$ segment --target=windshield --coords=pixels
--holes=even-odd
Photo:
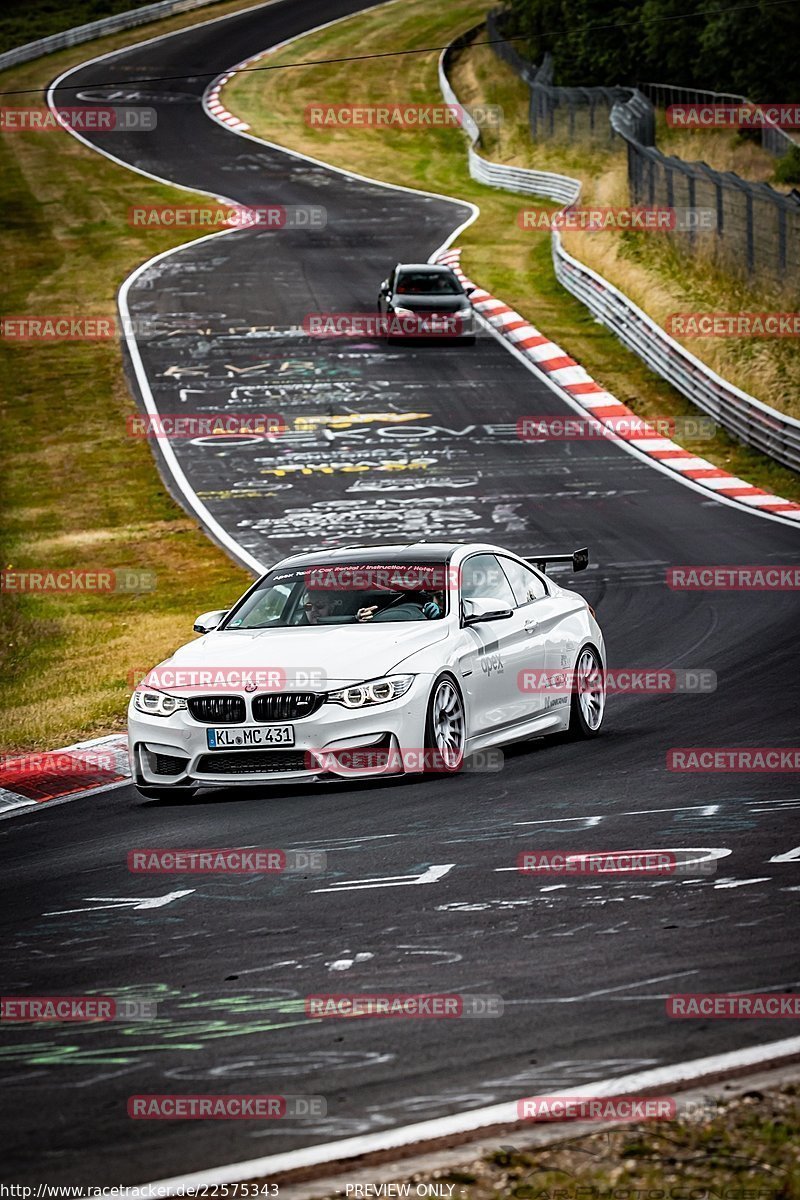
[[[363,564],[330,564],[280,569],[270,572],[250,595],[234,609],[224,625],[224,629],[261,629],[441,620],[448,610],[447,563],[372,563]]]
[[[459,295],[462,291],[461,287],[456,278],[448,272],[401,272],[398,277],[395,290],[397,294],[428,295],[434,294],[451,295]]]

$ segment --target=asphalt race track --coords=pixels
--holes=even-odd
[[[796,564],[800,559],[797,530],[704,497],[608,442],[520,443],[514,431],[518,416],[567,411],[559,400],[489,334],[472,347],[398,346],[313,340],[291,331],[310,312],[372,310],[379,282],[394,261],[426,259],[468,215],[465,205],[379,188],[244,139],[210,121],[199,104],[209,76],[273,43],[364,5],[292,0],[187,31],[74,71],[58,103],[75,104],[76,86],[103,100],[103,82],[157,75],[189,77],[146,87],[159,119],[155,133],[102,135],[102,148],[148,172],[248,204],[323,204],[328,222],[322,231],[235,232],[188,247],[146,270],[129,290],[130,314],[142,323],[142,359],[160,413],[279,412],[294,432],[225,449],[175,441],[178,461],[221,527],[264,564],[303,547],[373,538],[484,538],[526,553],[590,546],[593,566],[575,582],[599,612],[612,666],[705,667],[718,675],[714,694],[611,697],[604,736],[586,745],[546,742],[506,751],[503,770],[437,781],[206,793],[189,803],[149,803],[128,787],[1,821],[4,987],[33,995],[126,994],[159,1001],[157,1020],[108,1025],[6,1028],[0,1055],[3,1177],[18,1183],[132,1184],[339,1138],[792,1035],[793,1021],[668,1020],[663,998],[671,992],[788,991],[800,985],[796,930],[800,861],[769,862],[800,844],[800,792],[792,774],[674,774],[664,766],[671,746],[792,746],[800,703],[796,600],[791,592],[673,592],[664,583],[670,564]],[[728,848],[715,874],[658,879],[576,879],[544,884],[511,870],[521,849]],[[126,855],[137,846],[321,848],[329,858],[324,875],[164,877],[129,874]],[[303,1014],[308,993],[425,991],[501,996],[502,1018],[440,1021],[312,1021]],[[324,1120],[135,1122],[125,1115],[131,1093],[291,1093],[326,1097]],[[432,883],[346,887],[351,882],[421,875],[434,865],[449,869]],[[332,417],[328,434],[299,420]],[[158,908],[132,905],[183,891]]]

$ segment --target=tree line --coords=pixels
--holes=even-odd
[[[515,43],[518,52],[538,64],[547,50],[553,55],[557,85],[633,85],[639,82],[664,82],[689,87],[742,94],[761,102],[800,102],[800,5],[798,1],[752,0],[628,0],[623,4],[608,4],[600,0],[507,0],[503,10],[503,31],[522,40]]]

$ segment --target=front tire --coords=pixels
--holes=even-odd
[[[444,675],[437,680],[428,702],[425,729],[425,743],[426,757],[432,760],[430,769],[426,761],[426,768],[441,774],[455,774],[462,768],[466,738],[466,716],[463,698],[455,679],[449,675]]]
[[[602,665],[598,651],[591,644],[583,647],[578,657],[574,674],[574,685],[571,696],[570,709],[569,736],[575,739],[589,739],[599,735],[603,722],[606,696]]]

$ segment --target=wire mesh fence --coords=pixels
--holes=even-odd
[[[800,192],[781,193],[763,183],[750,182],[730,172],[719,171],[704,162],[691,162],[661,153],[655,145],[655,104],[720,103],[748,103],[742,97],[680,88],[665,84],[648,84],[641,87],[559,87],[553,83],[553,63],[547,54],[539,67],[525,60],[503,36],[502,10],[492,10],[486,19],[492,50],[518,73],[530,88],[529,125],[533,141],[556,139],[610,147],[620,138],[626,146],[630,203],[690,211],[693,217],[669,235],[674,242],[696,254],[701,243],[709,257],[732,270],[769,283],[795,284],[800,277]],[[776,126],[761,129],[762,144],[772,153],[781,154],[794,144],[789,135]]]
[[[747,98],[736,94],[715,92],[699,89],[694,89],[659,83],[639,83],[636,87],[658,107],[666,109],[676,105],[748,107],[750,103]],[[758,127],[762,147],[770,153],[778,157],[787,153],[796,143],[791,135],[777,124],[766,123]]]

